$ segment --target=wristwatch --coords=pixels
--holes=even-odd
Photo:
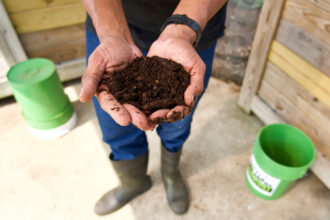
[[[162,25],[160,29],[160,32],[162,32],[168,24],[181,24],[185,25],[189,27],[195,31],[197,37],[194,43],[193,44],[194,48],[196,48],[199,41],[201,37],[201,29],[198,23],[192,19],[188,18],[185,14],[181,15],[182,14],[175,14],[166,19],[166,20]]]

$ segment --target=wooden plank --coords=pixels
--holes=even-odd
[[[288,21],[314,36],[324,42],[328,45],[330,45],[330,12],[326,11],[321,8],[316,6],[310,2],[305,0],[287,0],[283,12],[283,18]]]
[[[329,173],[330,167],[330,160],[326,159],[322,153],[318,150],[316,148],[316,157],[315,161],[310,168],[315,175],[320,179],[322,183],[324,183],[327,188],[330,189],[330,171]]]
[[[274,41],[272,44],[270,53],[269,54],[269,60],[278,67],[284,72],[300,84],[314,96],[330,108],[330,78],[308,63],[296,55],[288,49],[278,42]]]
[[[259,93],[260,97],[266,101],[270,105],[272,109],[276,110],[281,116],[287,119],[289,123],[299,128],[303,131],[312,139],[314,143],[316,148],[320,150],[329,160],[330,156],[330,149],[327,143],[324,143],[324,140],[329,138],[325,136],[327,132],[325,132],[319,128],[312,124],[310,118],[308,118],[298,110],[296,110],[294,105],[281,94],[275,92],[279,91],[272,87],[270,83],[263,81],[262,85],[261,85]],[[323,139],[317,139],[321,137]]]
[[[73,4],[69,4],[57,6],[35,10],[29,11],[25,11],[11,14],[10,17],[18,33],[24,33],[45,30],[61,27],[73,25],[83,23],[86,17],[86,13],[81,3],[75,3]]]
[[[291,124],[299,128],[311,137],[317,148],[330,160],[330,109],[325,107],[321,103],[314,101],[312,96],[303,88],[293,80],[291,79],[274,65],[268,65],[264,77],[263,81],[258,92],[259,95],[275,110],[281,115]],[[318,106],[324,107],[319,110]]]
[[[247,67],[240,95],[238,102],[239,106],[245,111],[249,113],[251,109],[251,105],[252,99],[258,88],[261,80],[269,48],[275,32],[281,12],[284,1],[282,0],[275,1],[269,0],[265,0],[263,5],[259,19],[254,41],[253,42],[252,48]]]
[[[9,47],[4,36],[3,35],[1,31],[0,34],[0,56],[3,56],[0,58],[3,58],[8,66],[14,65],[16,62],[16,60]],[[1,77],[2,76],[7,74],[2,72],[0,74],[0,79]],[[1,68],[0,71],[2,71],[3,71]]]
[[[63,82],[79,78],[83,75],[86,65],[85,58],[81,58],[75,60],[64,62],[60,64],[56,65],[57,72],[61,81]],[[7,81],[0,81],[0,98],[4,98],[12,95],[12,92]]]
[[[77,59],[61,63],[61,64],[56,65],[56,68],[59,75],[60,80],[63,82],[78,78],[80,78],[83,74],[85,70],[86,66],[86,59],[84,58],[79,58],[81,59]]]
[[[328,122],[328,127],[326,126],[324,127],[330,128],[330,108],[325,105],[319,101],[302,86],[295,81],[286,74],[280,70],[281,69],[270,62],[267,62],[267,67],[265,72],[264,79],[265,80],[275,85],[279,88],[281,87],[283,88],[282,92],[295,104],[297,108],[305,109],[304,114],[311,114],[308,109],[317,109],[317,112],[321,112],[319,113],[325,116],[320,118],[321,117],[314,116],[315,119],[321,123]],[[303,104],[307,101],[309,107]]]
[[[266,124],[277,123],[287,123],[287,121],[282,117],[276,114],[275,111],[270,108],[269,107],[261,97],[260,99],[260,96],[255,95],[252,100],[251,109],[254,114],[258,116],[258,118]]]
[[[12,26],[11,22],[9,18],[2,2],[1,0],[0,2],[0,34],[3,36],[4,40],[8,46],[12,55],[15,59],[16,62],[22,61],[26,59],[27,59],[27,57],[23,48],[19,40],[15,31]]]
[[[279,27],[276,34],[275,39],[296,54],[321,71],[325,74],[330,77],[330,64],[329,60],[330,54],[330,46],[329,46],[313,36],[287,21],[282,19],[280,22]]]
[[[330,0],[306,0],[308,1],[314,5],[318,7],[323,10],[325,10],[329,12],[330,12]]]
[[[67,61],[85,56],[85,29],[83,24],[79,24],[71,26],[59,28],[43,31],[21,34],[19,36],[24,47],[27,53],[30,58],[35,57],[42,57],[47,58],[51,60],[56,63]]]
[[[12,13],[24,11],[39,9],[47,7],[49,7],[61,5],[73,3],[77,3],[81,0],[2,0],[9,14]]]
[[[278,120],[282,117],[279,117],[277,113],[272,110],[271,107],[264,102],[262,100],[258,95],[254,95],[256,96],[253,98],[254,102],[252,104],[253,113],[255,113],[257,117],[258,117],[266,124],[268,124],[279,123],[279,121]],[[317,149],[316,150],[316,159],[315,161],[310,168],[315,175],[319,178],[322,183],[324,183],[327,188],[330,189],[330,160],[326,159],[322,153]],[[266,111],[267,111],[267,115],[271,115],[272,116],[265,118],[268,119],[264,121],[265,117],[261,117],[263,116],[258,114],[261,112],[262,114]],[[286,121],[280,121],[281,124],[282,123],[286,123]],[[270,119],[274,119],[274,121],[268,120]],[[259,108],[263,108],[260,111]],[[255,100],[259,100],[260,101],[255,101]]]

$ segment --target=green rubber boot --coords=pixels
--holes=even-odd
[[[150,176],[146,175],[147,168],[148,162],[148,153],[147,153],[132,160],[115,161],[111,161],[112,164],[121,182],[121,186],[118,187],[108,192],[102,196],[100,200],[96,203],[95,208],[95,213],[98,215],[104,215],[109,214],[119,209],[128,203],[137,196],[145,192],[151,188],[151,181]]]
[[[173,153],[166,150],[162,144],[161,155],[161,170],[162,178],[165,189],[167,196],[168,203],[173,212],[177,214],[184,214],[188,209],[189,205],[189,201],[187,188],[183,180],[180,172],[178,167],[181,154],[181,149],[177,152]]]

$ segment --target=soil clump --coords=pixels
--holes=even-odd
[[[115,71],[113,74],[107,73],[101,83],[106,84],[109,93],[111,93],[119,102],[123,104],[127,103],[135,106],[144,112],[147,116],[159,109],[171,109],[178,105],[182,105],[186,106],[184,99],[184,93],[190,82],[190,77],[189,73],[185,71],[182,65],[174,61],[155,56],[153,57],[138,57],[130,64],[125,68],[119,71]]]

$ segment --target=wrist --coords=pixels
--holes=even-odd
[[[96,27],[96,31],[99,39],[101,43],[109,38],[119,38],[127,40],[129,43],[133,42],[132,38],[128,29],[127,31],[125,27],[120,27],[120,26],[115,28],[108,25],[103,25],[105,26],[100,26]]]
[[[189,42],[191,44],[193,44],[195,41],[197,37],[195,31],[189,27],[185,25],[181,24],[168,24],[162,32],[159,38],[162,39],[166,39],[170,38],[182,40]]]

